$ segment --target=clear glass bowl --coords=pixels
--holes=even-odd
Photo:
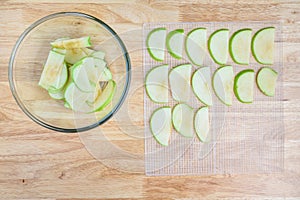
[[[122,104],[127,94],[129,88],[131,73],[131,69],[130,60],[125,46],[117,34],[106,24],[100,20],[92,16],[86,14],[75,12],[64,12],[50,15],[43,18],[34,23],[28,28],[24,32],[17,41],[10,58],[9,67],[9,81],[11,90],[14,97],[20,107],[24,112],[28,116],[34,121],[43,126],[50,129],[63,132],[77,132],[91,129],[106,122],[111,116],[115,114]],[[111,104],[103,110],[99,112],[88,114],[76,112],[69,109],[65,108],[62,100],[55,100],[51,98],[46,90],[38,86],[39,79],[49,52],[51,48],[50,42],[58,38],[66,37],[73,38],[82,37],[90,35],[93,49],[104,51],[106,55],[105,59],[110,70],[117,85],[117,89]]]

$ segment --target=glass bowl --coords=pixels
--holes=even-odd
[[[129,88],[131,73],[131,69],[130,60],[125,46],[117,34],[106,24],[100,20],[92,16],[83,13],[73,12],[65,12],[52,14],[41,19],[34,23],[28,28],[24,32],[19,38],[14,47],[10,58],[9,67],[9,82],[12,93],[16,101],[25,114],[38,124],[45,127],[56,131],[67,132],[77,132],[89,130],[102,124],[115,114],[122,104],[127,94]],[[116,92],[111,103],[102,111],[88,114],[87,113],[75,112],[70,109],[65,108],[63,100],[55,100],[50,97],[47,91],[39,86],[38,83],[49,52],[51,48],[50,43],[58,38],[76,38],[86,36],[91,36],[92,49],[105,51],[105,59],[110,70],[117,85]]]

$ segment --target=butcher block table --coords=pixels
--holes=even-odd
[[[156,0],[137,0],[133,1],[121,0],[89,0],[83,1],[51,0],[0,0],[0,7],[0,182],[0,199],[286,199],[300,199],[300,0],[202,0],[188,0],[184,1],[168,0],[164,1]],[[10,92],[8,80],[8,64],[11,51],[19,35],[30,25],[37,20],[47,15],[64,11],[73,11],[86,13],[95,16],[110,25],[122,38],[130,53],[132,65],[132,76],[131,89],[136,88],[135,92],[130,93],[125,103],[128,109],[132,127],[126,127],[126,121],[120,122],[122,127],[118,127],[113,124],[113,120],[91,131],[96,131],[102,128],[110,131],[112,142],[117,145],[121,146],[129,152],[144,154],[144,140],[117,137],[124,128],[132,131],[133,127],[143,127],[143,100],[144,90],[138,86],[143,83],[143,58],[141,49],[136,48],[142,48],[142,28],[144,22],[225,22],[234,21],[238,22],[261,21],[281,22],[283,31],[284,69],[283,85],[284,95],[283,103],[284,107],[285,144],[284,151],[284,171],[274,174],[231,174],[207,176],[169,176],[149,177],[142,173],[137,173],[132,170],[124,171],[112,166],[106,165],[94,158],[87,150],[81,141],[79,134],[69,134],[52,131],[42,127],[32,121],[21,111]]]

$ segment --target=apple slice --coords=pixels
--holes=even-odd
[[[158,143],[164,146],[168,146],[170,137],[171,135],[171,126],[172,128],[171,119],[171,108],[169,107],[163,107],[156,109],[153,113],[150,119],[150,129],[154,137]]]
[[[206,142],[209,140],[208,137],[210,127],[209,118],[209,112],[208,107],[202,107],[196,112],[194,120],[195,131],[198,137],[202,142]]]
[[[159,61],[163,61],[164,60],[165,48],[166,32],[167,34],[166,28],[157,28],[153,30],[148,34],[146,43],[147,49],[151,57],[155,60]]]
[[[52,50],[51,50],[49,54],[43,70],[38,84],[42,87],[47,90],[51,87],[53,87],[59,89],[60,85],[60,81],[59,79],[61,74],[64,67],[64,61],[65,55],[58,53]]]
[[[63,55],[67,54],[66,53],[66,49],[53,48],[52,51],[54,51]]]
[[[229,30],[227,29],[220,29],[211,34],[211,35],[208,41],[208,47],[210,54],[213,59],[217,64],[224,65],[227,63],[228,57],[228,46]]]
[[[262,64],[269,65],[273,64],[274,50],[274,44],[275,32],[275,28],[273,27],[268,27],[266,28],[260,29],[260,30],[256,32],[257,33],[253,36],[252,43],[252,53],[257,62]]]
[[[117,88],[116,82],[113,80],[109,80],[107,83],[107,84],[103,89],[102,93],[98,96],[93,104],[93,112],[101,111],[103,109],[109,104],[110,104],[113,98]]]
[[[243,65],[248,65],[249,63],[250,56],[251,50],[251,38],[252,30],[247,28],[245,29],[241,29],[235,32],[231,37],[229,44],[229,51],[232,58],[235,63]]]
[[[213,76],[213,80],[212,82],[214,90],[217,96],[220,100],[224,104],[229,106],[232,105],[232,97],[233,89],[234,75],[232,66],[225,66],[218,68],[215,72]]]
[[[105,53],[102,51],[96,51],[91,54],[94,58],[102,59],[103,60],[105,56]]]
[[[48,91],[49,94],[51,98],[59,100],[64,99],[64,91],[62,90],[60,91],[55,93],[51,93],[51,91]]]
[[[268,67],[264,67],[260,69],[257,75],[256,80],[258,86],[262,93],[266,95],[267,96],[274,96],[275,94],[276,82],[278,77],[278,73],[274,70]]]
[[[146,91],[149,97],[153,102],[158,103],[168,103],[168,98],[169,92],[168,93],[169,88],[168,85],[168,78],[169,66],[167,65],[161,65],[151,69],[147,74],[145,80],[145,85]]]
[[[73,82],[75,83],[78,88],[84,92],[92,92],[94,91],[94,87],[91,83],[88,75],[88,71],[90,67],[94,67],[94,59],[91,57],[87,57],[76,63],[75,63],[71,69],[71,74]]]
[[[172,56],[177,59],[181,59],[182,57],[183,52],[184,34],[184,30],[182,29],[177,29],[168,33],[166,40],[166,44],[168,51],[170,54]]]
[[[51,42],[52,47],[59,48],[69,49],[80,48],[89,47],[91,46],[90,37],[88,36],[86,37],[84,37],[72,39],[60,39],[53,42]]]
[[[192,65],[190,64],[183,64],[178,66],[177,66],[170,70],[169,75],[169,79],[171,91],[173,99],[179,102],[186,102],[189,100],[190,96],[190,82],[192,69]]]
[[[83,58],[87,56],[87,54],[80,48],[77,48],[73,49],[67,49],[66,51],[65,60],[67,63],[74,64]]]
[[[197,28],[192,30],[188,33],[188,34],[186,38],[185,45],[186,52],[188,56],[192,63],[198,66],[202,66],[203,64],[206,52],[206,34],[207,32],[205,28]]]
[[[174,127],[176,131],[185,137],[191,138],[192,136],[193,138],[193,123],[194,113],[193,108],[183,103],[179,103],[181,104],[177,104],[173,109],[172,114],[172,122]]]
[[[89,104],[88,106],[87,101],[90,97],[91,93],[87,93],[82,91],[79,89],[78,88],[74,82],[71,82],[67,87],[64,96],[66,101],[72,110],[79,112],[89,113],[93,111],[93,109]]]
[[[243,103],[252,103],[253,101],[253,95],[254,85],[255,75],[254,70],[250,69],[247,69],[240,72],[235,76],[234,85],[234,92],[238,100]]]
[[[202,67],[195,71],[192,77],[192,88],[194,93],[199,100],[203,103],[208,106],[212,106],[213,102],[212,101],[212,95],[211,93],[209,84],[211,79],[210,76],[210,68],[208,67]]]

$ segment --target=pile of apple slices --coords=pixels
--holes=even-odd
[[[112,74],[107,65],[104,59],[105,53],[101,51],[96,51],[91,49],[90,37],[83,37],[74,39],[64,38],[58,39],[51,43],[52,48],[50,51],[39,81],[39,86],[47,90],[52,99],[63,100],[65,107],[74,110],[74,111],[88,113],[100,111],[106,107],[112,100],[116,89],[116,83],[112,78]]]
[[[235,75],[233,67],[227,64],[229,54],[235,63],[242,65],[249,65],[251,52],[258,63],[266,65],[273,65],[275,27],[269,27],[258,30],[252,38],[252,30],[248,28],[241,29],[233,33],[230,38],[229,29],[220,29],[213,32],[207,40],[207,32],[205,28],[197,28],[190,31],[185,38],[184,33],[184,29],[177,29],[167,33],[166,28],[157,28],[151,31],[148,35],[146,43],[148,52],[153,59],[157,61],[165,61],[165,48],[174,59],[182,59],[184,48],[191,63],[183,64],[171,68],[168,64],[159,65],[151,69],[146,76],[146,91],[149,97],[153,102],[163,104],[168,104],[170,97],[179,103],[172,108],[168,106],[164,106],[154,111],[150,120],[150,127],[155,139],[162,145],[166,146],[168,145],[172,127],[180,134],[185,137],[192,138],[195,131],[199,139],[203,142],[208,141],[209,125],[209,107],[213,105],[211,88],[222,103],[228,106],[233,104],[233,93],[239,101],[243,103],[253,103],[255,81],[260,91],[267,96],[274,96],[276,83],[278,76],[277,72],[269,67],[263,67],[258,71],[256,75],[254,69],[246,69],[241,71]],[[210,68],[203,66],[206,53],[206,48],[214,62],[220,65],[213,73],[212,78]],[[201,103],[206,106],[200,108],[196,111],[186,103],[190,101],[192,92]],[[193,65],[202,66],[193,71]],[[172,92],[169,98],[169,91]]]

